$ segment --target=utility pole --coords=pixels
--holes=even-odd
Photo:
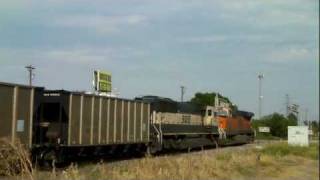
[[[185,87],[183,86],[179,87],[181,88],[181,102],[183,102],[183,100],[185,92]]]
[[[32,86],[32,81],[34,73],[33,75],[33,69],[34,71],[35,67],[31,65],[29,65],[25,67],[29,73],[29,86]]]
[[[264,76],[263,74],[259,74],[258,76],[259,82],[259,119],[261,119],[262,111],[262,102],[263,98],[262,91],[262,81],[264,77]]]

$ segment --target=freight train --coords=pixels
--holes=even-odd
[[[122,155],[134,152],[143,152],[152,154],[166,150],[201,148],[207,146],[216,146],[237,143],[247,143],[253,141],[254,135],[250,123],[253,113],[242,111],[238,111],[231,113],[225,113],[212,106],[201,106],[188,102],[176,102],[168,98],[153,96],[145,96],[136,98],[132,100],[120,98],[102,96],[80,92],[74,92],[62,90],[48,90],[42,87],[33,87],[9,83],[0,83],[0,138],[7,138],[12,142],[19,141],[29,148],[32,153],[33,160],[39,162],[63,162],[70,157],[79,156],[97,156],[118,154]]]

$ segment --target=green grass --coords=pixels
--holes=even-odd
[[[257,133],[256,137],[255,138],[255,139],[260,140],[280,140],[281,138],[274,136],[272,136],[272,135],[268,133],[269,134],[263,133]]]
[[[319,144],[317,143],[310,144],[310,146],[309,147],[293,146],[289,145],[286,143],[279,143],[275,144],[272,144],[268,145],[260,151],[264,154],[275,156],[279,156],[281,157],[291,155],[302,157],[315,160],[319,159]]]

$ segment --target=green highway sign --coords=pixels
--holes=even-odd
[[[102,92],[111,92],[112,88],[111,73],[105,71],[95,70],[94,73],[94,85],[95,91]]]

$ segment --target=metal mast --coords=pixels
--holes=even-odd
[[[181,88],[181,101],[182,103],[184,99],[183,99],[185,92],[185,87],[183,86],[179,87]]]
[[[263,74],[259,74],[258,76],[259,82],[259,100],[258,98],[259,102],[259,119],[261,119],[262,111],[262,102],[263,98],[262,91],[262,80],[264,77],[264,75]]]

